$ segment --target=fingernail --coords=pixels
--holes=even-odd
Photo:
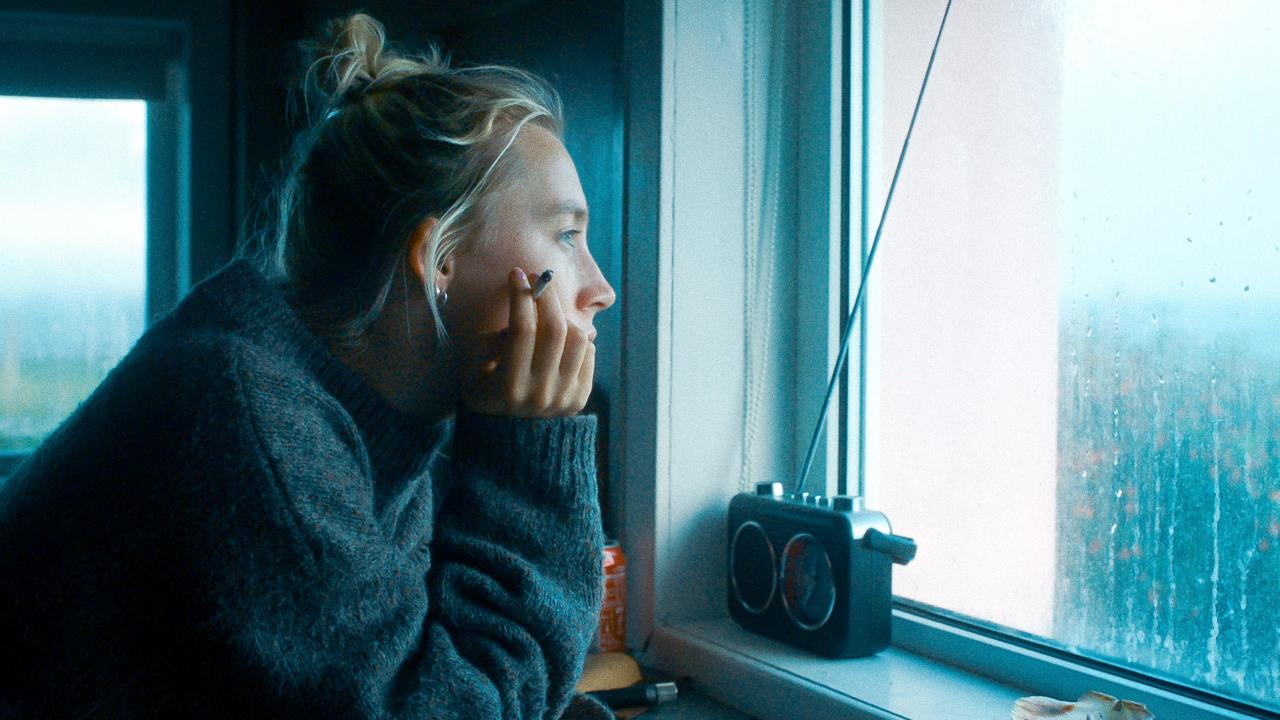
[[[529,285],[528,279],[526,273],[520,268],[514,268],[509,275],[509,279],[517,283],[520,288],[527,289]]]

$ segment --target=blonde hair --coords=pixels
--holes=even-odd
[[[522,128],[533,122],[561,138],[563,124],[559,97],[549,85],[530,73],[504,66],[452,67],[435,47],[413,56],[388,47],[382,24],[366,14],[355,14],[329,23],[327,38],[308,47],[311,59],[303,76],[302,91],[310,126],[297,137],[288,172],[277,193],[276,220],[266,264],[269,271],[282,279],[305,321],[320,333],[347,347],[359,347],[388,300],[398,272],[403,272],[410,235],[428,216],[439,219],[427,242],[426,295],[440,340],[446,339],[433,272],[478,228],[484,198],[502,186],[504,159]]]

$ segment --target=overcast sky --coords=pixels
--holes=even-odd
[[[0,97],[0,295],[12,298],[34,293],[66,295],[88,292],[144,292],[145,277],[146,219],[145,159],[146,149],[146,102]]]
[[[1276,73],[1275,40],[1280,28],[1280,4],[1267,0],[1220,2],[1076,0],[1064,6],[1064,60],[1060,198],[1060,256],[1064,296],[1120,291],[1176,301],[1227,300],[1274,303],[1280,298],[1280,73]]]

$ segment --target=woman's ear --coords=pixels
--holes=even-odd
[[[454,275],[455,267],[455,262],[454,253],[450,252],[444,259],[436,269],[436,288],[441,292],[447,292],[449,283]]]
[[[408,265],[420,284],[425,287],[428,272],[436,270],[430,266],[430,238],[438,226],[439,220],[435,217],[426,217],[414,230],[409,240],[407,256]]]

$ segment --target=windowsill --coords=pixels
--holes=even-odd
[[[934,720],[946,718],[989,718],[1007,720],[1015,700],[1029,693],[895,647],[866,658],[834,660],[798,651],[773,640],[747,632],[727,618],[665,626],[656,630],[647,655],[648,662],[665,670],[693,677],[702,690],[737,709],[764,718],[831,717]]]
[[[1070,701],[1089,689],[1145,703],[1157,717],[1185,720],[1245,720],[1255,716],[1049,657],[910,616],[895,609],[894,629],[895,645],[872,657],[840,660],[821,657],[748,632],[727,618],[666,625],[655,630],[644,662],[673,676],[691,678],[700,690],[734,708],[766,720],[824,717],[883,720],[1008,719],[1015,699],[1031,695],[1046,695]],[[996,677],[1021,677],[1025,688],[988,678],[985,671]],[[919,653],[947,655],[946,662]]]

